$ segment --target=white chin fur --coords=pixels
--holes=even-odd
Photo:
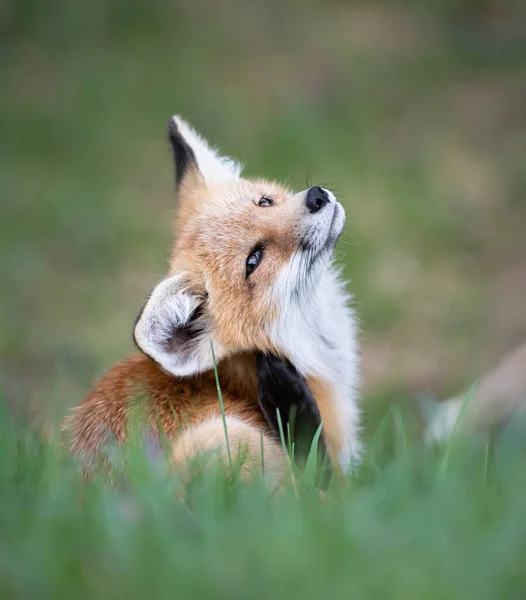
[[[343,207],[340,203],[336,202],[335,205],[335,214],[332,225],[331,230],[331,235],[337,239],[343,231],[345,223],[346,218],[345,211]]]

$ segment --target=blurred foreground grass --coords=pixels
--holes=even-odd
[[[0,5],[2,34],[0,116],[0,176],[2,181],[0,231],[0,383],[11,408],[61,411],[81,400],[95,377],[132,349],[131,326],[151,286],[165,273],[170,237],[169,218],[175,206],[171,161],[164,126],[172,113],[181,113],[213,142],[247,163],[247,175],[283,178],[301,190],[308,181],[333,187],[348,208],[347,234],[338,247],[363,325],[364,395],[378,400],[427,392],[442,396],[461,388],[526,336],[526,248],[525,239],[526,209],[526,70],[525,3],[518,1],[355,2],[243,2],[104,0],[6,0]]]
[[[187,490],[185,505],[175,497],[183,488],[176,476],[168,477],[162,462],[147,456],[133,443],[123,454],[128,466],[118,489],[96,479],[82,488],[76,467],[61,456],[59,449],[22,427],[8,425],[6,418],[0,419],[0,598],[138,598],[385,598],[405,600],[522,599],[526,582],[524,559],[526,551],[526,491],[524,438],[509,427],[491,447],[461,437],[441,451],[422,448],[405,427],[403,412],[391,411],[375,433],[364,462],[349,489],[332,488],[323,501],[300,484],[297,496],[290,488],[271,499],[259,480],[249,487],[231,484],[211,469]]]

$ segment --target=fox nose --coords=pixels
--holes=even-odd
[[[308,190],[306,200],[306,205],[310,213],[314,213],[318,212],[324,208],[329,202],[329,198],[328,194],[325,190],[320,187],[313,187]]]

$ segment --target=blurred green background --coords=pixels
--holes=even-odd
[[[0,256],[0,389],[12,408],[46,413],[77,404],[99,374],[132,351],[131,326],[151,286],[165,273],[171,236],[170,220],[175,204],[172,165],[165,133],[169,116],[178,112],[227,153],[247,163],[246,175],[283,179],[300,190],[309,182],[333,188],[347,207],[348,225],[339,250],[362,323],[364,396],[374,403],[428,392],[442,398],[466,385],[526,336],[526,4],[520,0],[452,0],[389,2],[302,1],[216,2],[209,0],[89,0],[3,0],[0,5],[2,35],[0,112],[1,176]]]

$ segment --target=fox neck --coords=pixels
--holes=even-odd
[[[332,268],[326,268],[321,272],[313,289],[309,291],[308,299],[299,295],[292,298],[279,320],[272,326],[270,334],[276,346],[294,365],[303,376],[308,377],[320,378],[330,385],[338,395],[347,396],[353,392],[357,382],[357,356],[355,319],[352,311],[348,305],[349,297],[345,291],[345,286],[338,273]]]
[[[281,316],[269,329],[269,335],[277,354],[287,358],[304,378],[321,379],[335,391],[338,395],[348,397],[353,394],[358,381],[356,330],[355,318],[352,309],[347,305],[350,299],[345,290],[345,286],[334,269],[325,269],[317,279],[316,287],[309,292],[308,300],[302,295],[292,298]],[[256,351],[237,354],[226,357],[220,361],[219,370],[221,385],[228,389],[236,390],[250,397],[255,397],[257,393]]]
[[[344,472],[359,462],[361,451],[359,435],[359,412],[357,402],[358,374],[358,359],[355,316],[348,304],[350,297],[346,294],[344,284],[334,270],[328,269],[319,275],[315,289],[310,291],[308,301],[302,296],[292,300],[282,315],[268,331],[278,354],[290,360],[299,374],[303,376],[315,399],[324,422],[324,430],[330,454],[334,461],[339,464]],[[258,387],[255,352],[230,357],[222,361],[220,370],[226,378],[225,384],[244,393],[257,402]]]
[[[355,316],[348,304],[350,299],[337,272],[331,268],[327,268],[317,275],[315,287],[308,290],[308,295],[294,297],[270,332],[276,346],[293,364],[297,370],[306,380],[315,398],[323,420],[325,434],[331,456],[345,472],[358,463],[361,455],[361,445],[359,437],[359,411],[357,401],[358,375],[358,359]]]
[[[225,358],[218,364],[218,371],[220,383],[222,391],[253,400],[257,404],[257,383],[256,360],[256,353],[248,352],[233,355]]]

